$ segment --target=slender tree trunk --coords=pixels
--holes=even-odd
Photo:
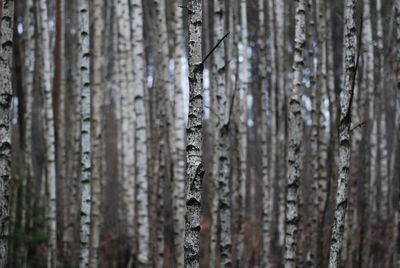
[[[56,179],[55,146],[55,140],[54,117],[53,109],[51,72],[50,65],[51,56],[50,55],[50,41],[48,24],[47,3],[45,0],[40,0],[39,4],[41,24],[42,57],[41,76],[43,80],[45,110],[46,126],[45,134],[46,152],[46,169],[48,188],[49,201],[48,206],[49,239],[48,267],[55,267],[56,263],[57,246],[56,233],[57,235],[56,214]]]
[[[295,43],[293,69],[294,70],[293,83],[293,87],[289,102],[289,129],[288,174],[287,188],[286,205],[286,227],[285,250],[285,268],[296,267],[297,232],[298,228],[299,216],[298,205],[299,197],[298,191],[300,175],[300,154],[302,134],[301,103],[300,99],[303,90],[302,81],[302,76],[304,65],[304,52],[306,36],[305,27],[305,0],[297,0],[295,20],[296,20],[295,29]]]
[[[182,80],[183,80],[184,48],[182,9],[179,5],[180,1],[175,0],[173,12],[172,33],[174,44],[174,48],[172,52],[174,63],[174,86],[175,90],[174,98],[175,116],[174,120],[175,136],[174,134],[176,148],[173,174],[173,207],[174,243],[176,262],[176,268],[184,268],[184,233],[185,225],[183,216],[185,213],[185,158],[185,128],[183,95]]]
[[[103,46],[104,28],[105,28],[102,9],[105,2],[100,0],[95,2],[93,8],[93,48],[92,59],[93,65],[92,82],[92,138],[92,204],[91,202],[92,210],[92,221],[90,259],[90,263],[91,267],[99,267],[100,234],[102,222],[101,203],[102,186],[101,181],[103,176],[102,169],[103,146],[102,127],[103,123],[102,113],[104,94],[103,71],[104,59],[103,55],[104,51]]]
[[[345,28],[344,32],[345,56],[345,81],[343,95],[341,101],[341,105],[339,131],[339,169],[338,188],[336,198],[336,203],[330,248],[329,267],[332,268],[340,267],[340,262],[341,252],[343,245],[343,236],[348,196],[347,187],[349,180],[350,159],[351,149],[351,134],[350,130],[351,122],[351,107],[353,99],[356,68],[356,42],[355,8],[356,0],[346,0],[345,5]]]
[[[237,105],[238,135],[238,173],[236,189],[236,199],[237,217],[236,224],[237,228],[235,232],[237,233],[236,252],[238,255],[239,261],[238,265],[246,267],[244,251],[244,227],[245,205],[245,199],[247,175],[247,136],[248,106],[247,101],[249,77],[248,76],[249,71],[248,54],[247,52],[248,48],[248,33],[247,10],[247,1],[243,0],[240,0],[240,6],[239,11],[241,23],[240,28],[241,29],[239,37],[239,41],[241,45],[238,49],[238,54],[239,58],[238,65],[238,92]]]
[[[276,35],[275,4],[275,0],[268,0],[268,18],[269,22],[268,31],[270,34],[270,63],[271,67],[270,90],[270,103],[269,108],[271,116],[270,125],[270,139],[269,141],[270,145],[269,172],[269,176],[271,179],[270,197],[271,205],[271,231],[272,235],[273,243],[275,242],[275,238],[277,222],[277,213],[276,206],[277,208],[276,200],[275,196],[277,195],[276,191],[277,175],[277,144],[278,140],[277,133],[277,91],[278,87],[277,68],[277,48]],[[277,251],[271,249],[271,254]]]
[[[165,220],[163,216],[164,214],[164,208],[168,204],[164,204],[164,193],[167,182],[171,180],[170,176],[171,172],[170,168],[176,159],[176,151],[174,141],[175,132],[174,131],[172,111],[173,87],[169,78],[169,53],[168,36],[166,12],[166,4],[165,0],[154,0],[155,6],[157,24],[156,33],[158,37],[156,49],[157,56],[156,57],[157,64],[156,71],[156,81],[155,86],[157,97],[157,118],[159,119],[157,129],[158,144],[157,149],[159,161],[157,179],[158,177],[158,191],[157,204],[159,212],[157,216],[157,249],[156,266],[161,268],[164,264],[164,246],[165,242],[164,231]]]
[[[395,151],[396,151],[395,156],[396,161],[393,161],[392,176],[393,181],[397,178],[395,169],[396,167],[396,162],[399,163],[400,157],[400,134],[399,136],[400,128],[400,67],[400,0],[395,0],[396,10],[396,42],[397,74],[397,85],[396,108],[397,136]],[[395,212],[393,228],[394,228],[394,236],[395,246],[393,250],[394,251],[393,264],[395,266],[400,266],[400,202],[399,193],[395,197],[395,202],[397,202],[397,209]],[[397,167],[397,176],[399,176],[398,169]],[[400,186],[398,183],[398,192],[400,188]]]
[[[79,5],[79,31],[78,39],[80,50],[80,54],[78,60],[80,71],[81,106],[81,172],[80,176],[81,180],[81,203],[80,236],[80,244],[81,248],[80,257],[80,268],[90,267],[90,240],[91,218],[91,163],[91,113],[90,62],[90,50],[89,27],[89,19],[88,0],[80,0]]]
[[[134,251],[135,223],[135,140],[134,124],[135,120],[133,101],[133,66],[131,30],[131,25],[129,13],[129,5],[127,0],[121,0],[117,2],[118,33],[118,47],[119,77],[119,83],[121,90],[121,128],[122,147],[120,153],[122,153],[122,175],[124,194],[124,200],[126,208],[126,214],[127,234],[129,242],[130,259],[133,259]],[[148,262],[148,249],[143,248],[139,248],[139,254],[143,254]],[[139,240],[139,245],[146,242],[145,240]],[[139,216],[146,212],[139,210]]]
[[[261,102],[261,125],[262,135],[261,139],[262,147],[262,158],[261,162],[262,168],[263,197],[262,204],[263,202],[262,210],[263,208],[262,221],[263,241],[262,266],[267,268],[271,267],[270,257],[271,243],[271,235],[270,231],[271,217],[271,200],[270,189],[271,185],[270,182],[268,156],[268,137],[267,132],[269,135],[268,126],[268,119],[272,116],[268,110],[268,105],[269,101],[267,89],[267,75],[266,71],[267,67],[266,42],[266,32],[265,15],[266,9],[264,0],[259,0],[258,2],[259,28],[260,26],[258,40],[260,63],[260,80]]]
[[[219,242],[220,262],[220,267],[232,267],[232,245],[231,220],[230,183],[229,176],[230,172],[229,153],[229,128],[227,118],[227,93],[226,89],[225,60],[225,42],[214,51],[213,58],[211,80],[212,94],[216,94],[214,99],[215,107],[213,115],[216,116],[215,123],[215,131],[216,133],[214,142],[217,147],[215,151],[217,158],[217,172],[215,172],[215,178],[212,179],[216,181],[218,199],[220,238]],[[225,3],[221,0],[214,0],[214,36],[213,43],[215,44],[223,38],[225,25]]]
[[[14,0],[3,0],[1,6],[0,53],[0,93],[2,97],[0,105],[0,166],[1,166],[0,173],[1,178],[0,187],[0,227],[0,268],[7,267],[8,249],[8,238],[9,232],[8,228],[9,222],[9,208],[10,186],[11,156],[10,112],[12,96],[12,77],[13,55],[13,36],[14,14]]]
[[[149,264],[149,250],[150,232],[149,226],[148,183],[148,162],[147,139],[148,121],[146,117],[145,97],[146,83],[145,85],[146,67],[144,45],[143,27],[144,27],[142,2],[138,0],[131,1],[131,19],[133,48],[134,70],[134,83],[135,87],[134,96],[134,104],[136,116],[136,124],[135,128],[136,134],[136,154],[137,186],[137,208],[139,212],[137,220],[138,230],[139,250],[138,248],[139,256],[138,261],[142,268]]]
[[[203,80],[202,76],[203,72],[201,46],[202,8],[202,0],[192,0],[188,3],[189,25],[189,44],[188,49],[189,69],[189,86],[190,90],[189,97],[189,111],[187,127],[187,145],[186,149],[187,161],[186,174],[187,178],[185,228],[185,240],[184,244],[185,250],[185,267],[190,268],[198,268],[200,263],[199,247],[200,229],[200,216],[201,194],[201,188],[204,171],[202,160],[202,130],[203,108],[203,98],[202,94],[203,84]]]
[[[23,219],[21,224],[23,227],[25,232],[32,227],[31,223],[32,223],[29,209],[34,208],[33,197],[33,189],[35,184],[32,179],[33,179],[32,143],[32,123],[33,101],[34,77],[36,59],[35,58],[36,41],[35,36],[35,9],[32,0],[28,0],[26,6],[25,14],[26,24],[26,44],[25,48],[26,52],[25,63],[25,93],[25,104],[26,102],[24,118],[25,123],[24,136],[24,159],[26,171],[26,180],[23,191],[25,196],[22,204],[25,208],[22,215]],[[26,266],[27,256],[27,245],[23,245],[23,265]]]
[[[369,174],[369,183],[366,183],[367,195],[368,203],[369,205],[366,211],[367,215],[365,220],[366,226],[366,232],[363,243],[365,250],[362,257],[362,264],[364,267],[368,267],[370,262],[373,261],[374,255],[371,251],[371,244],[373,237],[373,229],[375,228],[376,222],[375,217],[377,217],[377,198],[378,154],[378,123],[376,111],[374,68],[375,61],[374,57],[373,36],[373,31],[371,19],[371,8],[369,0],[363,0],[363,26],[362,41],[364,50],[363,57],[363,74],[364,76],[361,88],[368,93],[367,98],[368,103],[367,110],[367,129],[370,134],[368,143],[369,159],[369,169],[367,174]]]

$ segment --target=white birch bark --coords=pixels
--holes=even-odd
[[[213,57],[211,81],[212,89],[215,95],[214,101],[216,109],[214,111],[215,121],[215,140],[214,142],[217,147],[215,151],[217,160],[217,166],[215,174],[216,187],[218,199],[218,205],[220,238],[219,243],[220,263],[219,267],[231,267],[232,263],[231,220],[230,184],[229,175],[230,171],[229,154],[229,131],[227,109],[227,93],[226,89],[225,60],[225,43],[222,43],[214,52]],[[215,44],[223,38],[225,25],[225,3],[221,0],[216,0],[214,3],[214,35],[213,43]]]
[[[12,94],[12,79],[13,53],[13,37],[14,15],[14,0],[3,0],[1,7],[0,52],[0,93],[1,95],[0,104],[0,174],[1,178],[0,185],[0,267],[7,267],[7,257],[8,259],[9,211],[10,183],[11,161],[11,140],[10,113]]]
[[[202,94],[203,84],[203,72],[201,47],[202,7],[202,0],[192,0],[188,3],[189,25],[189,40],[188,49],[189,71],[189,110],[187,128],[187,145],[186,149],[187,161],[186,174],[187,178],[186,199],[185,230],[185,239],[184,243],[185,253],[185,268],[198,268],[200,265],[200,239],[200,215],[201,193],[201,188],[204,171],[202,160],[202,130],[203,108],[203,98]]]
[[[298,204],[299,200],[299,196],[298,191],[300,175],[300,154],[302,134],[301,103],[300,99],[303,90],[302,81],[302,75],[304,67],[304,53],[306,36],[305,27],[305,0],[297,0],[295,19],[295,39],[294,56],[293,69],[294,73],[293,80],[293,87],[289,102],[289,121],[288,168],[287,190],[286,203],[286,222],[285,245],[285,268],[296,267],[297,234],[299,218]]]
[[[340,102],[341,106],[340,112],[339,135],[339,170],[338,187],[336,197],[336,206],[334,214],[334,221],[332,231],[332,236],[330,245],[329,266],[331,268],[340,267],[340,262],[341,252],[343,245],[343,236],[345,221],[348,196],[347,186],[349,182],[350,156],[351,154],[351,134],[350,130],[351,122],[351,107],[353,99],[356,67],[356,43],[355,6],[356,0],[346,0],[345,5],[345,20],[344,39],[345,51],[345,81],[344,88]]]
[[[261,102],[261,126],[262,158],[261,165],[262,163],[263,201],[262,199],[263,207],[262,222],[263,240],[262,263],[263,267],[267,268],[271,267],[270,259],[271,241],[270,225],[271,209],[271,202],[270,187],[271,187],[269,174],[268,143],[268,134],[272,133],[268,129],[268,120],[272,117],[268,110],[269,106],[267,105],[269,101],[267,89],[267,75],[266,71],[267,67],[266,44],[266,35],[267,31],[265,21],[265,15],[266,9],[264,0],[258,0],[259,31],[258,44],[261,58],[260,63],[260,80]]]
[[[379,134],[379,144],[380,158],[379,169],[380,173],[379,177],[381,181],[381,195],[379,208],[380,218],[383,219],[387,219],[389,212],[389,205],[391,198],[389,192],[390,183],[389,176],[389,163],[387,147],[387,142],[386,117],[386,113],[385,109],[386,105],[385,72],[384,51],[383,31],[382,16],[382,0],[376,0],[376,28],[379,55],[378,59],[379,63],[379,76],[377,92],[380,100],[376,102],[379,103],[380,110],[378,113],[379,118],[378,122]]]
[[[176,268],[184,268],[184,230],[185,228],[184,217],[181,216],[185,214],[185,153],[185,123],[184,114],[183,91],[182,84],[183,76],[184,52],[185,50],[183,34],[183,27],[182,8],[178,6],[181,1],[175,0],[174,4],[171,30],[174,43],[172,54],[174,62],[174,109],[174,128],[175,132],[174,139],[176,150],[175,154],[176,158],[173,167],[173,216],[174,238],[174,244],[176,260]]]
[[[277,117],[277,147],[276,151],[277,155],[277,160],[276,177],[278,181],[278,220],[277,224],[278,230],[278,242],[280,246],[284,246],[285,232],[285,179],[288,168],[286,162],[286,141],[285,132],[287,116],[285,113],[285,108],[287,100],[286,76],[285,72],[287,67],[286,57],[285,53],[286,49],[285,44],[286,44],[285,35],[285,24],[287,20],[285,20],[286,7],[287,7],[284,0],[275,0],[275,19],[276,49],[277,57],[276,61],[277,73],[277,88],[276,103],[277,111],[276,109]]]
[[[91,90],[90,85],[91,81],[90,76],[90,49],[89,26],[89,11],[88,0],[79,0],[79,16],[78,39],[80,51],[78,60],[78,64],[80,72],[81,108],[81,164],[81,168],[80,181],[81,185],[80,228],[80,245],[81,249],[80,254],[80,268],[86,268],[90,267],[90,248],[91,214],[91,137]]]
[[[245,205],[245,198],[247,175],[247,130],[248,112],[247,99],[249,78],[248,75],[249,70],[248,55],[248,32],[247,9],[247,1],[241,0],[240,3],[239,12],[241,24],[240,26],[238,54],[239,58],[238,65],[238,96],[236,106],[237,104],[238,136],[238,171],[236,195],[236,205],[237,213],[236,224],[237,228],[235,232],[237,232],[236,250],[235,251],[239,258],[240,266],[245,265],[244,261],[244,227]]]
[[[122,147],[120,153],[122,153],[122,175],[124,194],[124,201],[126,208],[126,213],[127,233],[129,241],[130,259],[133,259],[134,251],[135,224],[135,141],[134,122],[133,91],[134,86],[133,81],[133,72],[131,26],[129,12],[128,0],[118,0],[116,7],[116,12],[118,24],[118,43],[119,85],[121,89],[121,131]],[[143,254],[143,259],[148,259],[148,249],[143,249],[138,255]],[[142,242],[147,242],[139,240],[139,247]],[[138,211],[139,215],[144,212]]]
[[[44,93],[45,118],[46,126],[45,133],[46,155],[46,174],[48,186],[48,192],[49,198],[48,211],[49,235],[49,249],[47,267],[55,267],[56,263],[57,246],[56,233],[57,235],[56,214],[56,178],[55,139],[54,118],[52,94],[52,81],[50,63],[51,59],[50,50],[50,39],[48,21],[47,1],[43,0],[39,1],[41,37],[42,45],[41,44],[42,52],[41,74]]]
[[[367,211],[368,214],[366,224],[366,232],[363,243],[365,250],[362,257],[362,265],[367,267],[371,259],[370,253],[371,249],[371,240],[373,236],[373,229],[376,222],[374,218],[378,216],[377,211],[377,198],[378,188],[377,184],[378,174],[378,124],[375,101],[376,102],[374,71],[375,57],[374,59],[373,32],[371,17],[371,5],[369,0],[363,0],[363,25],[362,42],[364,50],[363,53],[363,76],[364,76],[361,89],[367,92],[367,129],[370,134],[368,138],[369,138],[368,148],[369,152],[369,167],[368,171],[369,177],[369,183],[366,184],[367,188],[367,195],[369,207]]]
[[[104,51],[103,46],[104,28],[104,23],[102,7],[106,3],[100,0],[94,2],[93,9],[93,38],[92,63],[93,61],[92,84],[92,152],[92,186],[91,215],[92,219],[90,259],[90,267],[99,267],[99,257],[100,235],[102,220],[101,208],[102,178],[102,154],[103,150],[102,143],[103,139],[102,138],[102,111],[105,86],[103,80],[103,71],[104,59],[103,55]]]
[[[145,94],[146,86],[145,82],[146,70],[143,29],[144,25],[143,10],[142,2],[138,0],[131,1],[131,18],[132,32],[133,52],[133,60],[134,83],[135,87],[134,94],[134,106],[136,117],[135,128],[136,152],[137,190],[137,208],[138,212],[137,219],[139,248],[138,249],[139,254],[138,257],[139,264],[142,268],[149,264],[149,250],[150,236],[149,221],[148,188],[148,163],[147,140],[148,136],[147,132],[148,128],[145,106]]]

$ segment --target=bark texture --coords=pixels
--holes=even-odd
[[[10,195],[11,149],[10,116],[10,112],[12,96],[12,82],[13,52],[14,0],[4,0],[1,4],[1,15],[0,44],[0,123],[0,178],[1,176],[0,187],[0,267],[6,267],[7,265],[8,252],[9,220],[9,199]]]
[[[175,133],[174,137],[176,150],[173,168],[173,209],[174,243],[177,268],[184,268],[184,236],[185,224],[183,215],[185,214],[185,131],[184,107],[182,81],[187,82],[183,75],[183,70],[185,46],[184,47],[182,8],[179,6],[180,0],[175,0],[173,12],[172,33],[174,44],[172,52],[174,63],[174,123]]]
[[[200,264],[200,244],[200,215],[201,193],[201,188],[204,171],[202,160],[202,130],[203,108],[203,98],[202,94],[203,84],[203,69],[201,47],[202,7],[202,0],[192,0],[188,3],[189,25],[189,44],[188,48],[189,72],[189,110],[187,128],[187,145],[186,149],[187,161],[186,174],[187,178],[186,199],[185,230],[185,239],[184,243],[185,253],[185,268],[198,268]]]
[[[81,106],[81,176],[81,202],[80,237],[80,244],[81,248],[80,257],[80,268],[90,268],[90,241],[91,219],[91,164],[91,109],[90,66],[90,49],[89,26],[89,19],[88,0],[80,0],[79,5],[79,42],[80,52],[78,60],[80,71]]]
[[[102,179],[103,175],[102,170],[103,148],[102,144],[103,140],[102,131],[103,130],[102,125],[103,120],[102,116],[104,93],[105,87],[103,79],[104,72],[103,69],[104,59],[103,55],[104,51],[103,47],[104,27],[104,22],[102,8],[102,6],[106,3],[102,0],[94,1],[93,10],[93,45],[92,60],[93,64],[92,81],[92,137],[92,186],[91,215],[92,219],[90,261],[91,267],[99,267],[99,262],[100,234],[102,222],[101,204],[102,186]]]
[[[302,82],[302,76],[304,65],[304,52],[306,36],[305,27],[305,0],[298,0],[297,3],[295,17],[295,43],[293,69],[294,71],[292,92],[289,101],[289,122],[288,167],[287,193],[286,200],[286,216],[285,251],[285,268],[296,267],[297,234],[299,218],[299,195],[298,191],[300,175],[300,154],[302,134],[301,104],[300,100],[303,89]]]
[[[131,1],[131,18],[132,32],[133,52],[133,60],[134,83],[135,87],[134,94],[134,106],[136,119],[135,123],[136,155],[136,161],[137,179],[136,183],[137,193],[137,211],[138,209],[137,221],[139,248],[138,263],[143,267],[149,264],[149,252],[150,234],[149,224],[148,181],[148,158],[147,141],[148,119],[146,118],[145,101],[145,93],[146,87],[145,82],[146,68],[143,33],[143,10],[142,1],[138,0]]]
[[[351,122],[351,108],[353,99],[356,68],[356,46],[357,42],[356,37],[355,12],[356,0],[346,0],[345,5],[345,27],[344,31],[345,61],[345,81],[344,88],[340,102],[339,144],[339,171],[338,186],[336,196],[336,206],[334,214],[334,221],[332,230],[332,234],[330,246],[329,265],[330,268],[340,267],[341,252],[343,245],[343,237],[348,197],[348,190],[350,162],[351,148],[351,134],[350,130]]]
[[[57,244],[56,203],[56,163],[55,140],[54,117],[52,93],[52,77],[51,73],[50,36],[48,24],[48,16],[47,1],[46,0],[39,1],[40,21],[42,57],[41,70],[41,76],[43,85],[44,97],[45,121],[46,125],[45,130],[46,160],[46,175],[48,187],[48,207],[49,239],[49,245],[48,260],[47,264],[49,268],[56,265]]]

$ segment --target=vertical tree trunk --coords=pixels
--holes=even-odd
[[[266,42],[266,32],[265,15],[266,9],[264,0],[258,0],[259,32],[258,40],[260,63],[260,80],[261,102],[261,125],[262,135],[261,139],[262,153],[262,158],[261,162],[262,168],[263,198],[262,202],[263,204],[262,208],[263,212],[262,217],[263,246],[262,257],[262,263],[263,267],[269,268],[271,265],[270,261],[271,239],[270,227],[271,207],[270,182],[268,156],[268,136],[271,132],[268,129],[268,121],[271,117],[271,114],[268,110],[268,105],[269,101],[267,89],[267,75],[266,71],[267,67]]]
[[[269,141],[270,145],[269,172],[269,176],[271,179],[270,197],[271,203],[271,230],[273,242],[275,242],[275,238],[277,222],[277,211],[275,208],[277,207],[276,200],[275,196],[277,195],[276,191],[277,173],[277,144],[278,140],[277,133],[277,91],[278,87],[277,60],[278,55],[277,54],[276,30],[275,9],[275,0],[268,0],[268,31],[270,34],[270,59],[271,70],[270,87],[270,97],[269,110],[271,115],[270,126],[270,139]]]
[[[236,114],[238,122],[238,173],[236,189],[236,200],[237,218],[236,223],[237,229],[234,231],[237,233],[236,250],[235,250],[238,255],[240,266],[245,266],[244,253],[244,227],[245,205],[245,199],[247,176],[247,138],[248,106],[247,101],[249,77],[248,76],[249,71],[248,56],[248,32],[247,9],[247,1],[243,0],[240,0],[239,14],[241,23],[240,28],[239,40],[240,44],[238,48],[238,85],[237,112]]]
[[[374,69],[375,60],[374,58],[373,35],[373,31],[371,19],[371,6],[369,0],[363,0],[363,25],[362,42],[364,50],[363,55],[363,79],[361,89],[367,92],[367,121],[368,119],[367,129],[370,134],[368,144],[369,157],[368,159],[369,167],[368,171],[369,179],[369,183],[366,183],[367,194],[366,196],[369,205],[366,211],[367,215],[365,221],[366,230],[363,243],[365,250],[362,257],[362,265],[367,268],[371,260],[373,262],[373,252],[371,252],[371,240],[373,237],[373,230],[375,227],[376,222],[375,217],[378,216],[377,211],[377,199],[378,153],[378,123],[376,111],[376,107]]]
[[[157,202],[158,210],[157,221],[158,223],[156,231],[157,239],[157,249],[156,266],[162,268],[164,260],[164,245],[165,241],[164,234],[164,208],[168,204],[164,204],[164,192],[168,182],[172,179],[170,176],[171,172],[170,168],[176,159],[176,153],[174,141],[175,131],[174,131],[172,111],[173,87],[169,78],[169,52],[167,23],[166,12],[166,4],[165,0],[155,0],[156,24],[157,43],[156,50],[156,80],[155,87],[157,98],[157,103],[156,112],[158,121],[157,128],[157,140],[158,138],[157,155],[159,161],[157,178],[158,178]]]
[[[286,226],[285,249],[285,268],[296,267],[296,263],[297,234],[299,217],[298,204],[299,199],[298,192],[300,173],[300,154],[302,134],[301,102],[300,100],[303,89],[302,82],[302,76],[304,65],[304,51],[306,38],[305,25],[305,0],[298,0],[297,3],[295,17],[296,22],[295,27],[295,43],[293,68],[294,72],[293,81],[293,87],[289,102],[289,122],[288,167],[289,165],[288,174],[286,204]]]
[[[12,81],[13,51],[14,0],[3,0],[1,6],[0,53],[0,93],[2,97],[0,103],[0,167],[1,165],[0,174],[1,178],[0,187],[0,227],[0,267],[6,267],[8,255],[8,235],[9,213],[10,182],[11,160],[10,111],[12,96]]]
[[[334,216],[334,221],[332,231],[332,236],[330,246],[329,267],[332,268],[340,267],[340,262],[341,252],[343,245],[343,236],[348,196],[347,187],[349,180],[350,159],[351,149],[351,134],[350,130],[351,122],[351,107],[353,98],[356,68],[356,41],[355,8],[356,0],[346,0],[345,5],[345,27],[344,31],[345,57],[345,81],[343,95],[341,99],[341,105],[339,131],[339,169],[338,188],[336,198],[336,206]]]
[[[80,0],[79,5],[79,31],[78,39],[80,50],[78,61],[80,72],[81,106],[81,176],[81,203],[80,236],[80,244],[81,248],[80,257],[80,268],[86,268],[90,267],[90,240],[91,218],[91,133],[91,109],[90,66],[90,49],[89,26],[89,19],[88,0]]]
[[[381,194],[379,210],[381,219],[387,219],[389,214],[389,189],[390,185],[389,174],[389,164],[387,147],[386,112],[385,108],[386,104],[385,71],[384,52],[383,35],[382,12],[382,0],[376,0],[376,4],[377,32],[377,38],[379,54],[379,78],[377,91],[378,93],[379,99],[378,103],[380,108],[379,114],[380,118],[378,121],[379,127],[378,125],[379,130],[380,162],[379,166],[381,183]]]
[[[182,9],[179,5],[180,1],[175,0],[173,11],[172,34],[174,42],[174,48],[172,52],[172,56],[174,61],[174,86],[175,90],[174,98],[175,116],[174,120],[175,136],[174,134],[176,148],[173,175],[173,211],[174,243],[176,262],[176,268],[184,268],[184,233],[185,225],[183,216],[185,213],[185,173],[185,131],[184,127],[185,123],[184,116],[183,90],[182,85],[183,76],[184,52],[185,51],[183,33],[183,28]]]
[[[41,74],[44,91],[44,95],[46,126],[45,134],[46,152],[46,169],[49,199],[48,208],[49,238],[48,267],[55,267],[56,263],[57,243],[56,236],[57,232],[56,217],[56,179],[55,146],[55,140],[54,117],[53,109],[51,72],[50,65],[51,58],[50,53],[50,38],[48,24],[47,1],[41,0],[39,4],[41,23],[42,59]]]
[[[393,181],[397,178],[395,169],[396,165],[395,162],[399,163],[400,157],[400,134],[399,136],[400,128],[400,67],[400,0],[395,0],[396,10],[396,42],[397,74],[397,85],[396,108],[396,116],[397,128],[396,143],[395,152],[396,150],[395,157],[396,161],[393,161],[392,176]],[[393,228],[394,228],[394,236],[395,246],[393,250],[394,251],[393,266],[400,266],[400,199],[398,193],[395,198],[395,202],[397,202],[397,209],[395,212]],[[397,176],[399,176],[398,169],[397,167]],[[398,185],[398,190],[400,187],[400,185]]]
[[[148,183],[148,162],[147,139],[148,121],[146,117],[145,102],[145,92],[146,86],[145,82],[146,68],[144,45],[143,26],[144,28],[142,1],[138,0],[131,1],[131,20],[132,30],[133,51],[134,67],[134,83],[135,87],[134,96],[134,104],[136,116],[136,151],[137,189],[137,208],[139,213],[137,218],[139,247],[139,264],[142,268],[149,264],[149,250],[150,232],[149,226]]]
[[[202,128],[203,106],[203,98],[202,94],[203,84],[203,80],[202,76],[203,72],[201,46],[202,8],[202,0],[192,0],[188,3],[189,25],[189,44],[188,48],[189,72],[189,86],[190,90],[189,97],[189,111],[187,127],[187,145],[186,149],[187,161],[186,174],[187,178],[185,228],[185,240],[184,244],[185,252],[185,267],[190,268],[198,268],[200,263],[199,247],[200,229],[201,188],[204,171],[202,160]]]
[[[32,123],[33,101],[34,77],[36,59],[35,58],[36,41],[35,36],[35,9],[32,0],[28,0],[26,4],[25,16],[26,28],[26,44],[25,49],[26,51],[24,77],[25,75],[25,104],[26,102],[24,118],[25,123],[24,136],[24,159],[26,171],[26,182],[23,189],[25,197],[25,199],[21,204],[26,207],[23,212],[21,223],[25,231],[32,228],[31,222],[32,217],[30,216],[29,209],[32,209],[34,204],[33,199],[33,188],[37,184],[33,182],[32,139]],[[23,245],[23,265],[26,266],[27,256],[27,245]]]
[[[133,66],[131,30],[128,0],[121,0],[117,2],[116,10],[118,23],[118,44],[119,82],[121,93],[121,131],[122,147],[120,153],[122,153],[122,181],[124,192],[124,201],[126,208],[126,217],[127,231],[130,259],[133,259],[134,251],[135,223],[135,142],[134,121],[133,90],[134,86],[133,81]],[[139,240],[139,255],[143,254],[144,258],[148,260],[148,249],[140,247],[142,243],[146,243],[146,240]],[[146,212],[139,210],[139,216]]]
[[[216,181],[218,199],[220,238],[219,242],[220,262],[220,267],[232,267],[231,219],[230,184],[229,175],[230,171],[229,154],[229,129],[227,115],[227,97],[225,67],[225,42],[214,51],[213,58],[211,80],[212,94],[216,94],[214,99],[215,105],[214,116],[216,116],[215,123],[215,140],[214,142],[217,147],[215,151],[217,160],[217,171],[214,175],[217,177],[211,179]],[[216,44],[223,38],[225,25],[225,3],[221,0],[214,0],[214,36],[213,43]]]
[[[102,113],[105,85],[104,87],[103,78],[104,73],[103,71],[104,59],[103,54],[105,50],[103,49],[104,23],[102,8],[105,2],[100,0],[94,3],[93,10],[93,47],[92,60],[93,64],[92,83],[92,149],[92,215],[92,222],[90,258],[90,263],[91,267],[99,267],[99,261],[100,233],[102,224],[101,203],[102,185],[101,181],[103,176],[102,169],[103,146],[102,127],[103,123]]]

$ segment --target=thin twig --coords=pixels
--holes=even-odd
[[[203,67],[203,66],[205,62],[209,57],[216,49],[222,42],[230,33],[231,32],[229,32],[225,34],[217,43],[211,50],[207,55],[202,61],[199,65],[198,64],[194,70],[195,73],[199,68]]]

